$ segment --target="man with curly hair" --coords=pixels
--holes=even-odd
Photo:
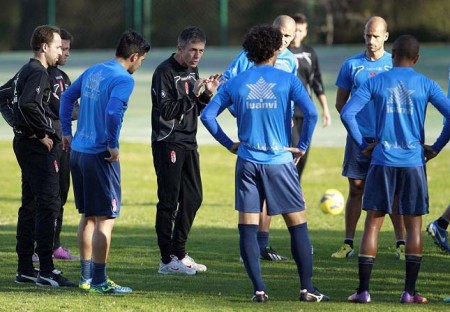
[[[287,15],[280,15],[273,21],[272,26],[281,32],[282,38],[282,42],[277,52],[277,56],[275,60],[274,67],[281,70],[297,75],[298,64],[297,60],[293,53],[287,49],[291,42],[294,38],[296,29],[296,24],[294,19]],[[271,247],[269,239],[269,232],[271,221],[271,216],[268,215],[266,211],[266,203],[263,202],[262,212],[260,215],[259,229],[257,234],[261,260],[274,261],[283,261],[288,260],[288,258],[279,254],[276,250]],[[226,81],[251,68],[255,65],[253,61],[249,59],[245,50],[242,50],[236,57],[225,71],[222,78],[222,81]],[[232,106],[227,109],[234,115],[234,106]],[[294,112],[294,108],[292,108],[292,112]]]
[[[261,277],[257,236],[259,221],[263,200],[267,200],[267,212],[269,216],[282,214],[290,233],[292,254],[297,266],[301,287],[299,300],[310,302],[326,301],[330,299],[315,288],[311,280],[313,269],[310,241],[306,222],[305,205],[301,188],[298,182],[298,173],[295,166],[308,148],[318,116],[316,109],[300,80],[294,75],[273,67],[282,42],[282,33],[271,26],[255,26],[245,36],[243,46],[246,56],[256,65],[226,82],[202,113],[201,119],[214,138],[230,151],[238,155],[235,176],[235,204],[239,214],[240,251],[245,267],[254,287],[253,302],[264,302],[268,300],[267,289]],[[234,105],[237,121],[239,142],[233,142],[222,130],[217,122],[216,117],[230,105]],[[303,111],[305,118],[301,137],[296,147],[291,147],[291,119],[292,113],[291,100]]]

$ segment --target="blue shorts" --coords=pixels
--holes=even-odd
[[[343,166],[342,175],[352,179],[365,180],[367,175],[368,170],[370,165],[371,159],[361,154],[360,148],[359,147],[350,136],[347,135]],[[373,139],[366,139],[367,142],[373,142]]]
[[[398,214],[403,215],[421,215],[429,213],[429,202],[428,189],[425,166],[413,167],[391,167],[376,165],[371,165],[366,180],[363,201],[363,210],[383,211],[390,214],[392,213],[392,205],[394,200],[394,196],[398,195]]]
[[[262,208],[264,198],[267,204],[267,214],[271,216],[273,215],[284,214],[301,211],[305,209],[305,204],[301,188],[298,181],[298,173],[294,163],[280,164],[259,164],[244,160],[238,156],[236,167],[235,182],[235,198],[236,210],[247,213],[260,213]]]
[[[98,216],[104,216],[114,218],[118,217],[120,213],[121,203],[120,168],[119,161],[110,163],[104,159],[110,155],[109,152],[105,152],[97,154],[90,154],[78,152],[71,150],[70,165],[72,177],[75,202],[78,211],[87,217]]]

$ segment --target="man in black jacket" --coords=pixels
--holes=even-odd
[[[35,283],[39,285],[57,287],[61,286],[72,287],[77,286],[62,276],[60,271],[55,269],[52,258],[53,250],[53,240],[55,232],[55,222],[60,207],[59,188],[59,164],[55,147],[59,139],[51,125],[51,121],[47,115],[45,106],[48,105],[51,90],[47,70],[48,66],[55,66],[61,54],[61,40],[59,28],[46,25],[36,27],[31,38],[31,45],[34,55],[0,91],[0,104],[2,115],[13,128],[14,134],[13,148],[22,173],[22,204],[19,210],[17,228],[17,241],[18,267],[15,282],[20,283]],[[32,258],[34,248],[40,259],[40,268],[39,273],[33,268]],[[33,247],[36,240],[36,248]]]
[[[310,95],[314,92],[321,105],[322,111],[322,123],[323,127],[328,127],[331,123],[331,117],[323,84],[317,55],[313,48],[303,43],[303,40],[306,38],[308,29],[308,24],[306,16],[301,13],[298,13],[292,16],[296,24],[296,29],[295,36],[291,43],[289,50],[296,56],[298,63],[297,75]],[[294,112],[292,135],[292,145],[296,144],[299,140],[303,123],[303,114],[296,106]],[[299,175],[300,180],[307,160],[309,148],[308,150],[300,160],[297,165],[297,168]]]
[[[202,187],[196,138],[198,118],[201,111],[209,101],[219,84],[220,75],[214,75],[206,79],[200,79],[197,66],[204,52],[206,40],[205,34],[198,27],[188,27],[182,31],[178,38],[177,52],[163,62],[156,68],[152,80],[152,148],[154,165],[157,176],[158,190],[158,200],[156,216],[156,229],[161,256],[161,260],[158,273],[163,274],[183,274],[194,275],[198,271],[206,271],[206,266],[195,262],[186,252],[185,245],[197,211],[202,203]]]

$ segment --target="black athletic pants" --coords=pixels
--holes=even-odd
[[[18,256],[18,272],[28,272],[33,271],[32,255],[35,250],[38,255],[40,260],[40,272],[44,275],[50,273],[54,268],[52,257],[56,218],[61,205],[59,195],[59,165],[57,159],[56,149],[54,148],[49,152],[47,148],[37,139],[33,139],[14,137],[13,146],[16,157],[22,173],[22,204],[18,212],[17,235],[17,242],[16,249]],[[36,240],[36,248],[33,246]]]
[[[186,255],[185,245],[197,211],[202,203],[202,185],[199,164],[199,157],[198,150],[187,150],[179,148],[167,143],[159,142],[152,145],[153,159],[155,170],[157,176],[158,192],[158,200],[155,226],[161,255],[161,259],[165,264],[171,261],[170,255],[174,255],[181,259]]]
[[[298,142],[299,142],[303,125],[303,120],[304,120],[303,116],[298,118],[298,116],[293,118],[292,137],[292,146],[297,146]],[[296,166],[298,171],[299,179],[299,183],[301,180],[302,174],[306,164],[307,159],[309,152],[309,147],[306,152],[302,157]]]
[[[60,234],[62,229],[64,206],[67,200],[69,190],[70,186],[70,167],[69,163],[70,157],[70,153],[63,151],[62,147],[62,143],[58,143],[56,147],[57,157],[59,165],[59,176],[60,196],[61,204],[58,216],[57,216],[55,232],[55,236],[53,250],[54,250],[61,246],[60,238]]]

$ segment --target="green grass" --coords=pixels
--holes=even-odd
[[[194,276],[161,276],[157,274],[159,255],[154,227],[156,196],[156,182],[149,145],[144,143],[122,143],[121,150],[123,205],[122,214],[115,226],[107,273],[118,283],[132,287],[134,291],[129,295],[102,296],[89,294],[77,289],[54,289],[28,285],[18,285],[13,282],[16,268],[15,233],[17,210],[20,203],[20,172],[9,141],[0,141],[0,258],[0,311],[152,311],[336,311],[353,310],[408,311],[429,310],[442,311],[449,308],[441,299],[450,295],[449,257],[441,254],[424,232],[424,257],[417,287],[431,302],[425,306],[404,306],[398,303],[403,286],[404,264],[394,258],[394,237],[390,221],[386,220],[380,235],[379,251],[372,276],[371,291],[373,303],[366,305],[349,305],[345,300],[357,287],[357,259],[339,260],[331,259],[330,255],[342,243],[344,222],[343,215],[336,216],[324,215],[318,207],[318,201],[325,189],[336,188],[346,195],[348,182],[340,175],[343,149],[313,147],[304,175],[303,186],[308,205],[308,222],[315,253],[314,264],[314,284],[333,298],[332,302],[316,304],[299,303],[298,299],[299,283],[294,262],[262,263],[263,276],[269,291],[270,301],[263,306],[250,303],[252,286],[239,259],[237,221],[237,214],[234,210],[234,172],[235,156],[218,146],[205,145],[200,147],[202,175],[204,188],[204,200],[190,235],[188,250],[192,256],[208,266],[208,272]],[[447,176],[450,152],[446,150],[428,165],[431,213],[424,217],[424,225],[440,215],[448,203],[449,180]],[[75,234],[78,218],[71,195],[66,206],[62,242],[73,251],[77,251]],[[288,234],[280,216],[272,220],[271,241],[281,254],[290,255]],[[57,260],[56,265],[70,279],[79,280],[79,263]],[[358,226],[357,241],[360,236],[363,223],[361,219]]]

